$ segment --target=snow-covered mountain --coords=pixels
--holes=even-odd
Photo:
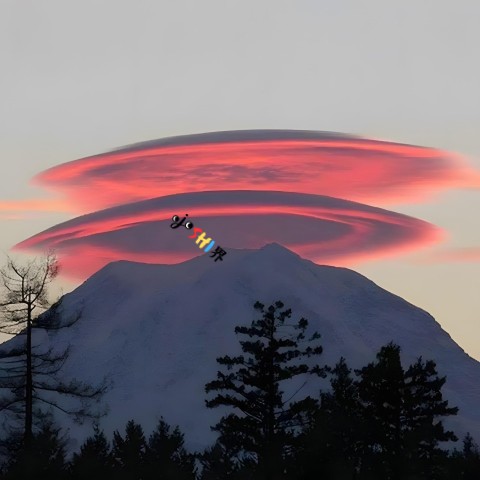
[[[104,398],[111,412],[100,423],[109,434],[114,428],[123,429],[126,421],[132,418],[141,423],[148,434],[161,415],[171,424],[178,424],[186,436],[189,448],[198,449],[210,444],[215,437],[209,427],[218,420],[222,411],[205,409],[204,384],[214,378],[218,369],[215,359],[223,354],[234,354],[240,351],[234,328],[238,324],[248,324],[259,315],[252,309],[256,299],[267,305],[279,299],[292,310],[294,320],[303,316],[309,320],[310,328],[321,333],[324,351],[319,363],[332,364],[344,355],[351,366],[360,367],[372,360],[380,347],[392,340],[401,346],[405,366],[419,356],[436,361],[440,374],[448,376],[444,392],[451,404],[460,407],[459,415],[446,423],[460,435],[469,431],[480,441],[480,363],[468,356],[427,312],[384,290],[363,276],[348,269],[317,265],[300,257],[278,244],[270,244],[258,250],[229,250],[222,263],[205,254],[183,263],[174,265],[159,265],[119,262],[109,264],[64,298],[61,317],[66,321],[81,310],[83,316],[73,327],[52,332],[44,340],[58,347],[71,344],[71,355],[63,370],[63,375],[95,383],[106,376],[113,386]],[[89,425],[80,427],[69,422],[71,436],[80,442],[92,431]],[[318,379],[311,378],[304,391],[318,394]]]

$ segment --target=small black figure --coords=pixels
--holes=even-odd
[[[172,229],[178,228],[180,226],[184,223],[188,214],[186,214],[186,218],[185,216],[181,221],[179,221],[180,219],[178,215],[175,215],[172,217],[173,223],[170,225]],[[193,227],[193,223],[192,222],[188,222],[185,225],[186,228],[190,229]]]
[[[218,260],[224,261],[223,260],[222,256],[226,255],[227,252],[224,250],[219,246],[217,246],[210,256],[212,258],[218,255],[218,258],[215,259],[215,263]]]

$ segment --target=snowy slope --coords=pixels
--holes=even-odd
[[[58,347],[71,344],[72,352],[63,372],[66,377],[72,376],[95,383],[106,376],[113,385],[105,399],[111,413],[100,423],[108,433],[114,428],[123,429],[127,420],[133,418],[141,423],[148,434],[161,414],[169,423],[180,425],[190,448],[199,449],[209,444],[215,437],[208,427],[219,419],[221,410],[207,410],[204,406],[204,384],[215,377],[217,369],[216,356],[240,352],[233,330],[236,325],[249,323],[256,315],[252,306],[256,299],[267,305],[280,298],[292,310],[294,318],[307,317],[312,330],[321,332],[324,351],[319,363],[334,363],[343,354],[351,366],[359,367],[372,360],[380,347],[392,340],[401,345],[404,365],[419,356],[436,360],[440,374],[448,376],[444,391],[451,404],[460,407],[460,414],[448,424],[459,434],[469,431],[480,441],[480,363],[468,356],[450,337],[429,314],[379,287],[364,277],[348,269],[315,265],[274,243],[257,250],[229,251],[223,262],[214,262],[207,254],[177,265],[156,265],[121,262],[109,264],[64,299],[63,317],[67,320],[80,310],[83,316],[73,327],[49,334],[49,342]],[[66,422],[73,437],[79,442],[91,431],[90,426],[79,426]],[[303,391],[316,394],[318,386],[312,379]]]

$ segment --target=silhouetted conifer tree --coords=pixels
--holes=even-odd
[[[461,453],[456,456],[456,461],[454,463],[456,473],[461,472],[461,480],[478,480],[480,477],[480,451],[478,446],[471,435],[467,433],[463,440],[463,449]]]
[[[27,450],[23,447],[24,437],[17,435],[17,442],[13,441],[17,445],[11,450],[12,456],[5,477],[6,480],[24,480],[37,479],[62,480],[67,478],[67,471],[65,459],[66,451],[65,453],[66,438],[60,435],[60,428],[55,427],[53,423],[49,421],[45,421],[38,432],[34,434],[31,440],[31,448]]]
[[[199,459],[202,465],[202,471],[200,476],[200,480],[238,480],[258,478],[256,470],[256,464],[253,460],[246,457],[242,459],[237,458],[231,455],[230,449],[217,441],[213,446],[205,450],[203,454],[199,455]]]
[[[82,480],[105,479],[113,478],[113,459],[109,443],[103,431],[100,431],[99,427],[95,424],[94,429],[94,435],[88,438],[81,447],[79,453],[75,453],[72,460],[70,469],[72,478],[76,480]]]
[[[314,373],[323,376],[323,370],[318,367],[311,367],[300,361],[307,357],[321,355],[322,349],[316,342],[321,336],[315,332],[307,341],[305,336],[309,321],[303,318],[291,325],[287,322],[291,315],[291,309],[279,311],[285,306],[279,301],[265,309],[259,301],[253,307],[262,314],[262,319],[253,321],[249,327],[237,326],[234,332],[247,338],[239,341],[244,355],[233,357],[226,356],[216,359],[219,364],[226,367],[227,372],[217,372],[217,380],[206,384],[206,392],[220,392],[212,399],[206,401],[207,407],[227,406],[233,408],[235,412],[223,417],[213,429],[220,433],[219,441],[244,462],[256,462],[259,477],[268,480],[280,480],[284,475],[288,463],[287,459],[295,447],[295,436],[313,416],[318,403],[310,397],[292,402],[302,388],[287,397],[281,389],[289,381],[301,375]],[[303,343],[307,344],[303,347],[299,347]]]
[[[452,408],[448,406],[448,401],[444,400],[441,390],[446,381],[445,377],[440,378],[436,369],[436,363],[430,360],[423,363],[421,356],[414,364],[409,367],[405,373],[405,386],[403,402],[404,420],[403,430],[404,436],[405,459],[417,474],[429,475],[433,478],[434,470],[432,466],[438,464],[440,469],[445,455],[444,451],[439,448],[439,442],[457,441],[457,437],[450,431],[445,430],[441,418],[457,414],[458,408]],[[441,476],[442,472],[438,470],[437,475]]]
[[[147,445],[144,433],[141,426],[130,420],[127,424],[125,430],[125,438],[122,437],[118,431],[114,431],[113,447],[112,452],[115,468],[115,477],[124,480],[135,480],[143,478],[145,474],[145,469]]]
[[[403,449],[402,442],[402,426],[401,422],[404,385],[404,373],[400,358],[400,347],[390,344],[381,348],[377,355],[377,361],[371,363],[357,372],[360,377],[359,386],[359,394],[363,407],[363,417],[368,420],[366,441],[370,449],[370,455],[364,455],[363,471],[375,472],[383,476],[385,480],[395,478],[400,473]]]
[[[300,479],[317,478],[335,478],[336,480],[351,479],[359,472],[364,451],[364,444],[365,422],[361,414],[358,392],[358,385],[343,356],[333,369],[328,369],[332,375],[330,381],[332,391],[321,393],[321,404],[314,422],[301,436],[302,447],[299,451],[296,461],[296,478]]]
[[[149,479],[168,480],[195,480],[196,476],[195,459],[194,455],[188,453],[184,446],[184,436],[176,426],[171,432],[170,426],[161,418],[156,429],[149,438],[146,456],[147,469],[145,478]]]
[[[424,363],[421,358],[404,373],[400,358],[400,347],[391,343],[382,347],[377,355],[377,361],[356,372],[360,376],[359,385],[359,395],[363,410],[363,416],[367,423],[366,438],[369,454],[364,455],[362,469],[364,473],[379,475],[386,480],[393,480],[411,477],[428,475],[428,478],[441,478],[442,472],[433,472],[437,464],[441,466],[444,453],[437,447],[440,441],[457,440],[452,432],[445,431],[441,418],[447,416],[456,414],[459,409],[448,407],[448,402],[443,400],[441,389],[445,382],[445,378],[438,378],[435,363],[431,361]]]

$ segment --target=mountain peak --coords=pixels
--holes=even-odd
[[[272,243],[265,244],[264,246],[259,249],[259,251],[265,252],[269,254],[274,254],[274,255],[278,254],[283,255],[294,256],[298,258],[302,258],[300,256],[294,253],[290,250],[287,248],[276,242],[272,242]]]
[[[136,420],[145,425],[158,415],[189,432],[187,440],[192,449],[200,450],[213,442],[209,427],[218,421],[218,412],[207,410],[204,405],[204,386],[217,372],[216,358],[228,354],[240,354],[235,326],[250,324],[259,314],[252,309],[256,300],[268,305],[280,299],[292,312],[292,319],[307,318],[310,330],[321,333],[323,350],[321,364],[333,365],[343,355],[351,367],[358,368],[372,361],[380,347],[394,340],[402,349],[402,360],[406,366],[420,356],[436,361],[440,374],[448,377],[444,390],[445,396],[462,413],[445,423],[460,436],[468,430],[480,436],[480,364],[467,356],[429,314],[382,288],[350,269],[318,265],[297,255],[278,243],[270,243],[256,250],[228,249],[223,261],[215,262],[206,253],[180,264],[158,265],[122,261],[109,264],[63,299],[61,315],[68,320],[81,311],[81,318],[73,327],[48,333],[52,345],[72,345],[71,354],[61,374],[94,384],[104,377],[112,379],[113,388],[105,395],[111,413],[102,425],[108,433],[119,428],[136,412]],[[318,384],[309,381],[305,388],[313,396],[318,395]],[[77,436],[80,442],[91,430],[86,429]],[[74,436],[75,426],[68,424]]]
[[[297,262],[303,262],[304,259],[297,254],[280,244],[275,242],[266,244],[257,250],[251,251],[251,255],[256,259],[263,259],[267,261],[290,262],[292,261]]]

